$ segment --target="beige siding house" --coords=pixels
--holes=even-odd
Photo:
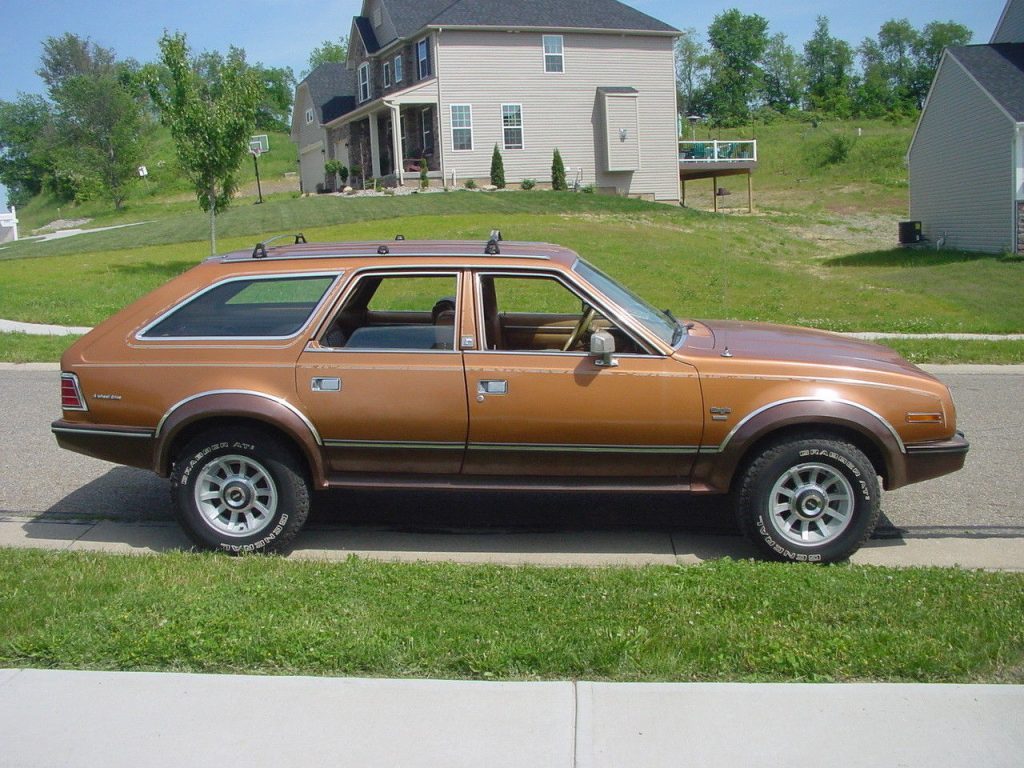
[[[352,89],[354,81],[346,65],[341,63],[327,63],[318,67],[297,85],[293,106],[291,137],[297,147],[299,156],[300,188],[306,192],[313,192],[331,182],[325,176],[325,165],[328,160],[336,159],[348,166],[349,161],[347,145],[336,136],[330,135],[325,124],[352,107]]]
[[[573,0],[502,3],[485,0],[364,0],[361,15],[352,22],[347,70],[353,75],[352,108],[323,124],[364,177],[387,178],[392,184],[417,183],[424,163],[433,183],[462,186],[468,178],[486,185],[494,146],[502,152],[506,181],[512,186],[530,178],[542,185],[550,182],[553,151],[559,149],[567,169],[567,182],[619,194],[677,203],[680,197],[673,45],[679,31],[615,0]]]
[[[910,183],[910,218],[921,221],[923,235],[929,241],[947,248],[984,252],[1024,252],[1024,36],[1012,42],[948,48],[943,55],[908,152]],[[1009,21],[1023,16],[1024,0],[1009,0],[996,35],[1008,36]]]

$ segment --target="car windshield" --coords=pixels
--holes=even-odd
[[[686,332],[684,327],[668,312],[657,309],[598,269],[582,259],[578,259],[572,269],[628,313],[648,330],[664,342],[675,346]]]

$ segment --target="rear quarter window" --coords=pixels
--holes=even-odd
[[[179,305],[141,331],[139,339],[192,338],[278,338],[292,336],[303,327],[335,279],[334,275],[263,278],[239,278],[217,284]]]

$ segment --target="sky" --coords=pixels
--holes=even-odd
[[[354,0],[157,0],[5,0],[0,19],[0,100],[14,100],[19,92],[44,94],[44,85],[36,74],[43,39],[70,32],[115,50],[119,58],[134,58],[143,63],[157,59],[157,42],[164,30],[185,32],[192,50],[226,50],[231,44],[245,49],[250,61],[273,67],[290,66],[298,77],[305,68],[310,51],[324,40],[348,34],[352,16],[358,14],[362,3]],[[817,15],[828,16],[832,35],[856,45],[866,37],[875,36],[882,23],[893,18],[907,18],[917,29],[930,21],[957,21],[973,31],[975,43],[986,43],[1003,9],[1004,0],[806,0],[710,0],[688,3],[673,0],[631,0],[628,4],[680,29],[694,28],[703,35],[716,15],[731,8],[764,16],[769,22],[769,34],[782,32],[798,51],[813,32]],[[0,201],[6,200],[6,190],[0,185]]]

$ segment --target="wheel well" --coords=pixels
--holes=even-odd
[[[877,474],[887,480],[888,471],[884,456],[881,450],[871,439],[855,429],[836,424],[805,423],[791,425],[770,431],[757,439],[744,453],[730,483],[730,491],[737,479],[741,477],[749,464],[771,445],[805,438],[812,435],[841,440],[850,443],[862,451],[871,463]]]
[[[231,416],[233,417],[215,417],[198,420],[188,424],[175,435],[167,452],[167,470],[172,469],[175,459],[187,443],[202,433],[223,431],[232,429],[245,428],[260,432],[279,441],[283,446],[289,449],[300,462],[306,473],[307,479],[312,475],[308,460],[301,447],[293,437],[280,428],[258,419]]]

